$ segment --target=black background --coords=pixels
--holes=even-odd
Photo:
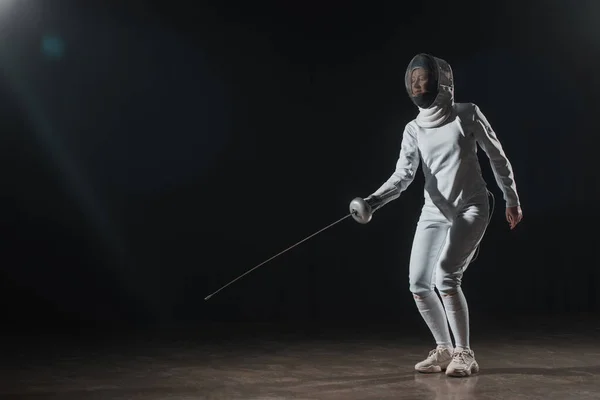
[[[371,194],[393,171],[404,125],[417,115],[403,88],[404,69],[415,53],[428,52],[447,60],[455,71],[457,101],[477,103],[493,125],[513,165],[524,212],[523,223],[511,233],[504,218],[504,203],[484,152],[479,151],[485,177],[496,198],[496,209],[478,259],[465,274],[464,287],[473,316],[600,312],[600,279],[595,228],[599,224],[596,144],[599,40],[595,23],[600,7],[589,0],[572,7],[565,1],[499,2],[348,4],[340,1],[171,3],[134,2],[31,2],[9,4],[0,16],[2,30],[0,98],[2,213],[0,313],[5,330],[28,330],[240,321],[287,322],[391,322],[419,318],[407,286],[409,251],[422,200],[422,172],[400,199],[380,210],[366,227],[347,220],[265,265],[206,302],[203,298],[235,277],[342,216],[352,198]]]

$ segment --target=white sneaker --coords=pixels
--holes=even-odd
[[[469,376],[473,373],[479,372],[479,366],[474,357],[474,351],[460,348],[456,348],[453,354],[452,359],[446,370],[446,375],[453,377],[465,377]]]
[[[415,365],[415,370],[422,373],[438,373],[446,369],[450,363],[452,359],[453,355],[453,350],[454,349],[442,346],[438,346],[437,348],[431,351],[426,359],[420,362]]]

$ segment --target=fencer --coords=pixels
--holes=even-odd
[[[382,186],[366,198],[353,200],[349,206],[354,219],[361,223],[368,223],[373,213],[387,203],[399,197],[411,183],[420,164],[425,177],[424,202],[414,236],[409,265],[409,285],[419,311],[438,345],[425,359],[414,366],[416,370],[423,373],[445,372],[447,376],[463,377],[479,371],[479,366],[471,349],[468,305],[461,287],[463,274],[469,265],[486,230],[490,216],[487,185],[483,178],[477,156],[477,143],[488,156],[497,183],[506,203],[506,217],[511,230],[523,219],[512,167],[495,132],[478,106],[472,103],[454,103],[454,80],[451,67],[445,60],[426,54],[418,54],[411,60],[405,74],[405,85],[410,98],[419,109],[417,117],[407,124],[402,135],[400,154],[393,174]],[[453,344],[450,331],[455,339]]]

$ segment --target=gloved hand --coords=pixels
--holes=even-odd
[[[356,198],[351,201],[349,208],[353,218],[358,222],[362,224],[366,224],[371,220],[373,212],[381,205],[381,199],[376,196],[369,196],[366,198]]]

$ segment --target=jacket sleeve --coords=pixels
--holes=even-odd
[[[497,184],[502,191],[506,203],[506,207],[510,207],[520,205],[512,166],[506,155],[500,142],[488,121],[477,105],[474,105],[474,134],[477,142],[488,156]]]
[[[402,192],[407,189],[410,184],[413,180],[420,162],[420,156],[416,134],[408,124],[404,130],[399,157],[396,164],[395,170],[386,182],[370,196],[385,197],[384,203],[394,200],[399,197]]]

